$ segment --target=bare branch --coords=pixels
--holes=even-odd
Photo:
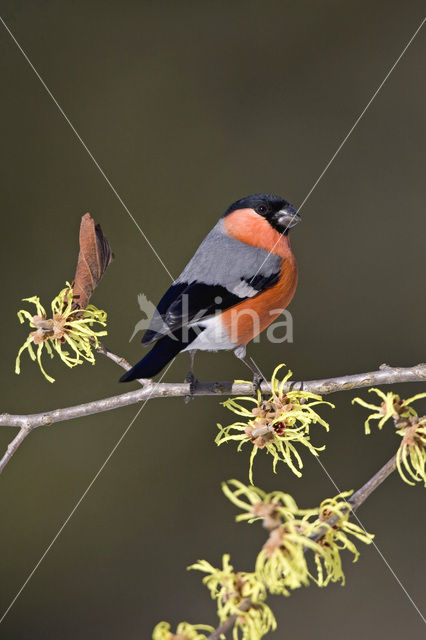
[[[117,355],[110,351],[108,347],[99,341],[97,352],[101,353],[112,360],[114,362],[127,371],[130,370],[131,366],[129,362],[123,357]]]
[[[138,403],[148,399],[170,397],[184,397],[190,394],[189,383],[162,383],[156,384],[150,380],[140,389],[98,400],[61,409],[26,415],[0,414],[0,426],[22,426],[26,423],[32,428],[90,415]],[[408,368],[387,368],[372,372],[304,382],[302,381],[291,382],[284,386],[285,391],[299,389],[321,394],[327,394],[369,386],[373,384],[379,385],[406,382],[417,382],[426,380],[426,364],[421,364]],[[198,383],[194,395],[198,396],[249,395],[252,391],[252,383],[235,383],[229,382],[212,382]],[[262,390],[266,395],[270,390],[269,383],[262,383]]]
[[[359,489],[352,495],[348,501],[352,507],[352,511],[358,509],[371,494],[374,490],[378,488],[396,468],[396,453],[382,468]]]
[[[384,466],[347,500],[348,507],[347,510],[356,511],[382,482],[396,469],[396,453]],[[333,514],[325,523],[328,527],[326,526],[319,527],[311,538],[314,540],[319,540],[327,531],[329,526],[333,526],[339,522],[340,518],[338,514]],[[342,513],[345,511],[342,508]]]
[[[59,422],[91,415],[138,403],[153,398],[176,397],[187,397],[190,393],[189,383],[155,383],[150,380],[138,380],[143,388],[137,390],[82,404],[35,414],[0,414],[0,426],[17,427],[21,429],[18,435],[10,444],[0,463],[0,473],[4,468],[28,434],[35,428],[49,425]],[[426,364],[419,364],[412,367],[402,368],[394,368],[384,364],[377,371],[318,380],[290,382],[284,386],[285,391],[301,389],[322,395],[374,385],[378,385],[407,382],[417,382],[426,380]],[[247,395],[253,392],[252,383],[237,383],[226,381],[198,383],[194,392],[196,396],[214,395],[218,396]],[[105,345],[100,345],[99,351],[127,371],[131,365],[123,358],[112,353]],[[265,382],[261,386],[262,393],[270,393],[270,384]]]
[[[405,382],[426,381],[426,363],[421,363],[412,367],[391,367],[385,364],[381,365],[378,371],[336,377],[327,379],[290,383],[287,388],[297,389],[301,389],[323,395],[340,391],[346,391],[369,386],[399,383]]]
[[[235,614],[230,616],[208,636],[207,640],[220,640],[221,636],[225,634],[232,629],[235,623],[238,616]],[[253,605],[249,599],[244,599],[239,608],[242,612],[247,611]]]
[[[1,473],[25,438],[31,433],[32,427],[27,426],[23,423],[17,435],[9,444],[4,455],[3,456],[0,461],[0,473]]]
[[[123,357],[119,356],[115,354],[111,351],[109,349],[106,345],[99,341],[97,349],[98,352],[104,355],[121,367],[126,371],[130,370],[133,366]],[[146,379],[141,379],[136,381],[138,382],[143,386],[151,381]]]

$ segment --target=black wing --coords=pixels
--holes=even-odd
[[[258,275],[252,278],[241,278],[239,283],[232,292],[224,286],[208,284],[195,281],[191,283],[176,283],[172,285],[160,301],[157,307],[157,313],[151,322],[151,326],[146,332],[142,339],[142,343],[148,345],[190,323],[213,315],[216,311],[228,309],[248,298],[252,297],[277,283],[279,276],[279,271],[268,276]]]

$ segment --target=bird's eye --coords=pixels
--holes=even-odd
[[[267,206],[265,205],[259,205],[256,210],[258,214],[264,215],[267,211]]]

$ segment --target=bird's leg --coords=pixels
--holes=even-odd
[[[253,379],[252,383],[253,385],[253,392],[256,393],[260,388],[262,381],[264,381],[264,377],[256,366],[247,358],[246,353],[246,345],[239,345],[234,351],[235,356],[245,363],[248,368],[252,371],[253,375]]]
[[[185,382],[189,382],[190,391],[189,395],[185,397],[185,403],[188,403],[194,396],[194,394],[198,381],[193,372],[195,355],[196,350],[189,350],[190,364],[190,368],[185,378]]]

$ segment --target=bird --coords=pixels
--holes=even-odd
[[[283,198],[274,194],[257,193],[242,198],[231,204],[202,242],[189,262],[161,299],[142,339],[142,345],[153,347],[139,362],[122,375],[120,382],[153,378],[182,351],[190,352],[190,368],[186,377],[192,395],[198,381],[194,373],[194,359],[196,351],[211,351],[230,350],[253,371],[253,386],[258,388],[262,379],[261,373],[247,358],[246,345],[257,335],[271,324],[289,304],[295,293],[298,277],[297,263],[290,245],[289,230],[302,220],[297,210]]]

